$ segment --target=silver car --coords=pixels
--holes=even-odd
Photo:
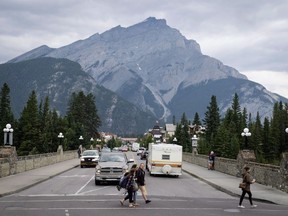
[[[135,161],[132,159],[128,160],[128,159],[125,153],[121,152],[114,152],[106,153],[103,152],[100,157],[98,163],[98,164],[95,169],[95,185],[99,185],[102,182],[119,182],[122,175],[129,170],[129,163],[133,163]]]

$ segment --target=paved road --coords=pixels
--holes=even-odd
[[[39,215],[43,216],[54,215],[93,215],[97,214],[114,215],[125,215],[130,214],[131,209],[126,206],[122,207],[118,200],[123,196],[122,191],[118,192],[115,188],[115,185],[105,185],[95,186],[93,178],[94,172],[94,168],[87,168],[83,169],[74,166],[78,165],[78,160],[73,160],[74,164],[71,162],[69,170],[58,175],[54,174],[50,171],[49,167],[43,168],[37,174],[33,172],[14,176],[4,179],[0,179],[0,191],[4,191],[3,186],[8,188],[15,181],[18,187],[27,179],[32,180],[33,186],[11,194],[0,199],[0,216],[21,215]],[[217,172],[208,171],[204,168],[192,166],[185,162],[183,167],[188,173],[184,172],[179,178],[155,177],[151,177],[147,174],[147,186],[150,198],[153,201],[149,204],[144,204],[140,194],[137,199],[140,205],[133,210],[135,214],[142,216],[149,214],[156,215],[177,215],[182,216],[191,215],[233,215],[237,214],[254,215],[288,215],[288,206],[282,205],[275,205],[270,203],[255,201],[259,208],[254,209],[248,208],[248,201],[245,200],[246,209],[237,209],[238,198],[233,191],[228,194],[214,188],[216,187],[210,182],[222,182],[226,179],[226,185],[233,184],[233,180],[238,183],[238,179],[229,178]],[[65,163],[55,165],[52,170],[60,171],[60,166],[64,166],[66,171],[69,166]],[[262,190],[267,196],[269,191]],[[41,183],[35,183],[37,178]],[[287,194],[281,198],[287,199]],[[21,176],[23,181],[18,181]],[[226,186],[227,191],[231,186]],[[11,181],[7,185],[7,179]]]

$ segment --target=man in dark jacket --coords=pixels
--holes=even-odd
[[[137,182],[139,186],[139,188],[142,194],[142,196],[144,199],[146,204],[151,202],[152,201],[147,198],[147,191],[145,185],[145,173],[144,169],[145,169],[144,163],[141,163],[139,166],[139,167],[136,173]]]

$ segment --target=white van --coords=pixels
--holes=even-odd
[[[155,144],[156,143],[150,143],[149,145],[147,162],[146,163],[146,167],[150,174],[151,175],[168,175],[177,176],[182,175],[182,146],[174,144],[159,143]]]

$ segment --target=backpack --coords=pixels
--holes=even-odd
[[[121,188],[126,188],[126,187],[128,180],[128,175],[124,176],[122,176],[120,180],[119,185]]]

